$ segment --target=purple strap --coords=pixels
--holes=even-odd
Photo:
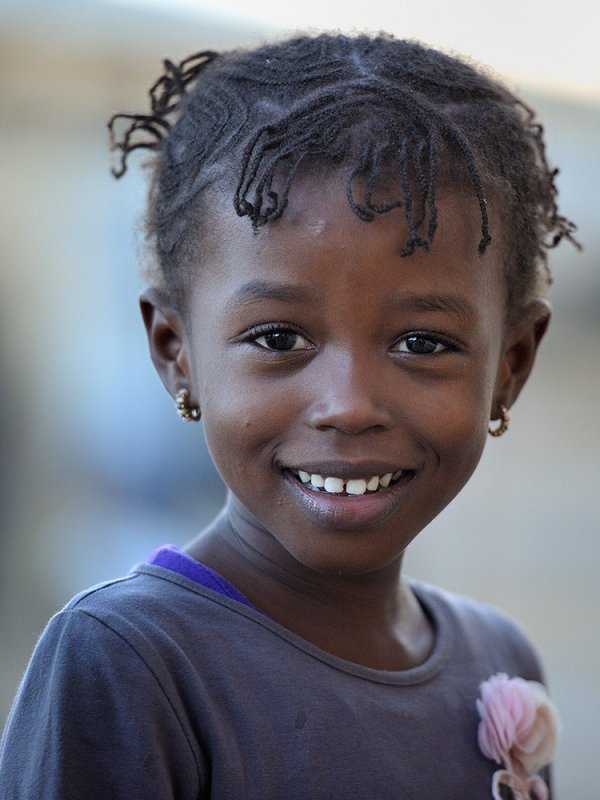
[[[203,586],[237,601],[255,610],[259,610],[254,607],[244,595],[239,592],[236,588],[220,575],[208,567],[199,562],[186,552],[174,544],[164,544],[154,549],[146,559],[146,563],[161,566],[192,580]]]

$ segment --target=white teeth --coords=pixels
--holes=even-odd
[[[368,480],[367,485],[366,487],[368,491],[376,491],[379,487],[379,476],[375,475],[376,476],[371,477],[369,481]]]
[[[352,479],[347,481],[346,486],[346,490],[347,494],[352,495],[362,495],[366,492],[367,488],[367,482],[363,479]]]
[[[338,478],[332,477],[327,477],[324,481],[324,488],[326,492],[333,493],[340,493],[344,491],[344,481]]]
[[[323,490],[328,493],[339,494],[345,491],[347,495],[359,496],[364,495],[367,491],[372,492],[377,491],[380,487],[385,488],[389,487],[390,483],[399,479],[403,475],[403,470],[399,470],[393,473],[389,472],[381,476],[373,476],[369,479],[350,479],[346,481],[337,477],[325,476],[315,473],[311,474],[303,470],[297,470],[297,476],[301,482],[316,491]]]

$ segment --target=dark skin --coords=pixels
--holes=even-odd
[[[141,304],[154,364],[171,396],[185,386],[201,410],[209,449],[230,493],[226,509],[187,549],[193,556],[220,573],[277,622],[331,654],[372,668],[402,670],[424,662],[435,643],[431,624],[400,571],[406,546],[457,494],[475,469],[486,440],[489,419],[498,419],[500,404],[510,409],[526,381],[550,316],[547,304],[537,299],[527,304],[514,324],[508,325],[502,232],[493,229],[494,243],[482,257],[477,252],[480,219],[475,204],[456,194],[439,198],[440,223],[430,251],[399,257],[407,232],[399,209],[365,223],[354,215],[345,200],[342,177],[333,174],[325,183],[307,175],[297,179],[284,216],[254,236],[246,220],[237,218],[223,194],[221,211],[197,261],[203,265],[193,283],[185,315],[163,303],[151,289],[142,295]],[[318,492],[302,481],[303,473],[337,479]],[[365,483],[392,473],[390,485],[364,491]]]

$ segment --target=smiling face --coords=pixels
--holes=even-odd
[[[321,183],[307,177],[295,183],[285,215],[256,234],[225,205],[215,217],[209,255],[191,293],[185,339],[177,358],[202,412],[207,440],[217,468],[234,496],[230,512],[251,523],[246,531],[253,548],[321,573],[365,575],[399,561],[406,546],[457,494],[475,469],[484,445],[490,416],[507,375],[505,286],[500,245],[491,246],[483,257],[477,253],[480,219],[473,204],[450,195],[439,200],[439,225],[431,250],[401,258],[406,235],[402,210],[394,210],[366,224],[354,215],[345,199],[343,179]]]

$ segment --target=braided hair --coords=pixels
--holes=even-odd
[[[488,196],[512,235],[506,266],[509,310],[515,314],[543,282],[550,283],[546,252],[563,238],[573,241],[574,224],[558,213],[555,176],[546,159],[542,128],[533,111],[501,84],[464,61],[412,41],[399,40],[387,34],[355,36],[324,34],[315,37],[303,36],[245,51],[199,52],[177,65],[165,60],[165,72],[150,90],[151,109],[149,114],[115,114],[109,122],[112,146],[119,156],[112,173],[118,178],[125,173],[130,153],[139,148],[154,151],[146,230],[157,257],[145,278],[183,311],[192,271],[189,242],[210,224],[212,188],[229,191],[237,215],[248,217],[255,231],[284,214],[294,176],[308,165],[346,171],[347,200],[356,215],[367,222],[394,208],[403,208],[408,233],[402,256],[430,246],[436,231],[438,189],[458,184],[469,187],[478,205],[481,219],[480,254],[491,244]]]

